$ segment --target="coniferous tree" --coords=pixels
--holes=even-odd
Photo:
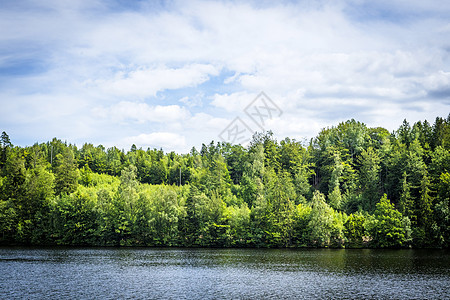
[[[69,194],[75,191],[77,187],[79,174],[76,161],[74,157],[73,152],[70,148],[65,148],[62,153],[58,153],[55,158],[55,167],[54,171],[55,177],[55,194],[58,195],[65,194]]]

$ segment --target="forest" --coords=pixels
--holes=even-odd
[[[215,247],[295,247],[396,248],[404,247],[425,248],[448,248],[450,244],[450,114],[446,119],[438,116],[432,125],[427,120],[410,125],[406,119],[393,133],[381,127],[371,128],[353,119],[325,129],[307,143],[286,138],[277,142],[272,132],[255,133],[248,147],[213,141],[185,154],[167,153],[160,149],[138,149],[134,144],[129,151],[85,143],[81,148],[56,138],[48,142],[25,147],[14,146],[5,131],[0,137],[0,245],[146,246]]]

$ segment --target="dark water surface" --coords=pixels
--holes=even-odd
[[[123,299],[127,298],[142,299],[287,299],[316,298],[340,299],[344,298],[371,299],[450,299],[450,252],[441,250],[337,250],[329,249],[309,250],[209,249],[95,248],[0,248],[0,299]]]

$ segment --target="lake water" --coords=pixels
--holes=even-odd
[[[262,299],[322,298],[343,299],[355,298],[376,299],[404,299],[408,298],[435,299],[450,299],[450,252],[441,250],[364,250],[320,249],[286,250],[236,249],[206,249],[104,248],[0,248],[0,299],[28,299],[32,298],[69,299]]]

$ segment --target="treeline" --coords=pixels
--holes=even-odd
[[[450,118],[445,119],[437,117],[433,125],[425,121],[411,125],[406,121],[392,134],[383,128],[371,128],[353,119],[322,130],[307,146],[288,138],[278,142],[270,132],[255,134],[248,147],[213,142],[187,154],[166,153],[156,149],[140,150],[133,145],[130,151],[85,144],[80,148],[57,139],[27,147],[13,146],[5,131],[1,137],[0,170],[0,243],[6,245],[24,244],[43,245],[148,246],[275,247],[450,247]]]

